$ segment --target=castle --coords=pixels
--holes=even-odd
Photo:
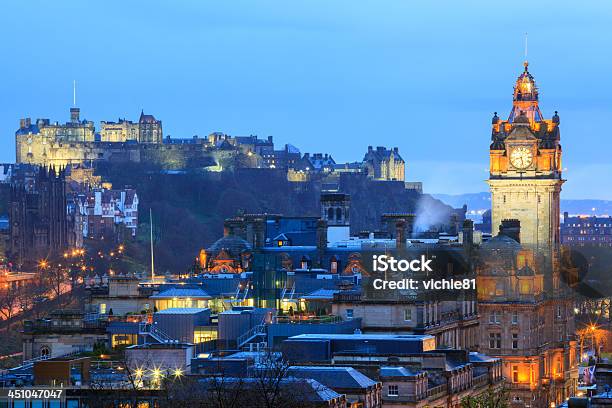
[[[45,166],[66,166],[70,164],[85,164],[92,166],[99,162],[124,162],[145,163],[169,170],[204,169],[208,171],[221,171],[237,168],[264,168],[287,170],[289,181],[306,181],[314,173],[326,174],[331,172],[344,173],[362,173],[375,180],[382,181],[404,181],[405,162],[400,155],[397,147],[390,149],[381,146],[374,149],[370,146],[361,162],[337,164],[328,153],[303,154],[291,144],[275,150],[272,135],[263,140],[255,136],[232,136],[216,131],[205,137],[179,138],[163,137],[162,122],[151,115],[141,112],[138,123],[121,117],[115,122],[102,120],[99,133],[95,128],[93,122],[80,119],[80,109],[73,106],[70,110],[70,121],[63,124],[45,119],[38,119],[34,122],[29,118],[21,119],[19,129],[15,132],[16,162]]]

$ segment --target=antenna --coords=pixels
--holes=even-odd
[[[76,80],[73,80],[73,107],[76,107]]]
[[[152,212],[152,208],[150,208],[150,241],[151,261],[151,279],[153,283],[155,279],[154,261],[154,257],[153,236],[153,227]]]
[[[526,62],[528,59],[528,34],[529,33],[525,32],[524,47],[524,58]]]

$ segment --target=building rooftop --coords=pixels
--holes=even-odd
[[[288,369],[288,375],[291,376],[313,379],[331,388],[338,388],[342,389],[349,388],[366,388],[374,386],[378,383],[351,367],[323,366],[293,366]]]
[[[169,308],[157,312],[154,314],[159,315],[188,315],[200,313],[209,310],[211,310],[207,308]]]
[[[151,296],[151,299],[160,299],[179,298],[206,299],[210,299],[212,298],[208,293],[203,290],[199,288],[180,288],[174,287],[164,290],[156,295]]]

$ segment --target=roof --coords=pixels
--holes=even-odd
[[[252,249],[251,244],[245,240],[237,236],[232,235],[228,235],[221,238],[212,244],[207,250],[209,252],[215,253],[219,252],[224,249],[229,251],[231,255],[236,255],[242,253],[243,251]]]
[[[155,315],[188,315],[200,313],[205,311],[209,311],[211,309],[205,308],[169,308],[161,311],[155,312]]]
[[[494,362],[500,360],[499,358],[494,358],[478,352],[470,352],[469,355],[469,361],[473,363],[478,362]]]
[[[315,300],[319,299],[324,300],[328,300],[326,299],[332,300],[335,293],[339,293],[341,291],[338,289],[327,289],[321,288],[303,296],[301,297],[304,299],[311,300]]]
[[[351,367],[323,366],[291,366],[287,371],[288,375],[297,377],[314,379],[324,385],[334,389],[366,388],[376,386],[377,382],[373,380]]]
[[[411,377],[419,375],[425,372],[420,370],[415,370],[411,368],[407,367],[389,366],[381,366],[380,369],[380,377]]]
[[[372,340],[420,340],[433,339],[434,337],[430,335],[412,334],[362,334],[303,334],[290,337],[292,339],[330,339],[341,340],[345,339]]]
[[[164,299],[178,297],[201,299],[210,299],[212,298],[208,293],[203,290],[199,288],[180,288],[174,287],[162,291],[155,295],[151,296],[151,299]]]

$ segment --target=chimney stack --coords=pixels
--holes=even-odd
[[[406,238],[407,240],[406,233],[406,221],[402,219],[401,219],[396,222],[396,249],[405,249],[406,245]]]

